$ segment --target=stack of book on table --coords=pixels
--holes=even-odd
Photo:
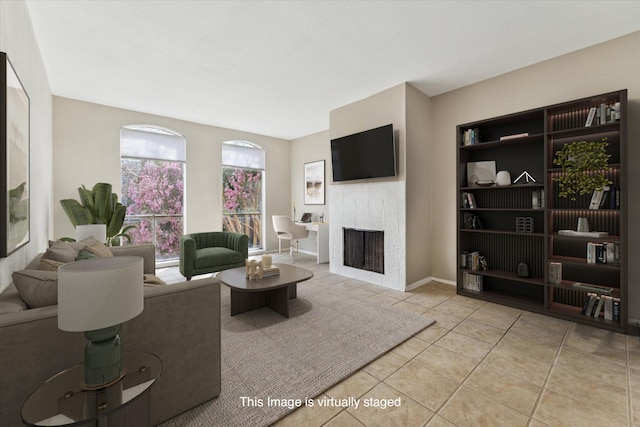
[[[272,265],[273,266],[263,268],[263,272],[262,277],[264,278],[279,275],[280,273],[279,267]]]

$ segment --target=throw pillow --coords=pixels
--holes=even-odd
[[[88,245],[92,244],[96,241],[92,236],[79,242],[70,242],[59,240],[52,243],[43,256],[43,258],[62,262],[66,263],[75,261],[79,251]]]
[[[100,258],[113,257],[113,255],[109,248],[104,244],[99,241],[97,241],[83,249],[87,251]]]
[[[58,275],[57,271],[27,270],[22,270],[12,273],[13,281],[20,296],[30,308],[34,308],[48,306],[57,304],[57,281]]]
[[[42,258],[44,259],[40,259],[40,261],[39,270],[48,271],[57,271],[60,266],[65,264],[64,262],[52,260],[53,259],[48,259]]]
[[[96,255],[88,251],[88,250],[83,249],[81,250],[80,250],[77,257],[76,256],[76,261],[80,260],[93,259],[98,258]]]

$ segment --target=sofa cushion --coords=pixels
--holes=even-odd
[[[203,268],[208,268],[212,266],[240,263],[244,261],[242,253],[223,247],[210,247],[197,250],[194,265],[196,269]]]
[[[42,307],[57,304],[57,287],[58,275],[57,271],[29,270],[16,271],[12,275],[13,281],[21,297],[30,308]]]

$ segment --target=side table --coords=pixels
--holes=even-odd
[[[150,426],[150,398],[149,389],[160,376],[162,365],[161,360],[154,354],[139,352],[123,353],[122,360],[125,374],[122,379],[111,385],[97,390],[85,390],[80,387],[85,373],[83,365],[78,365],[59,373],[47,380],[27,398],[22,407],[21,414],[23,422],[29,426]]]

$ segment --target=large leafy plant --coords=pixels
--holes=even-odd
[[[127,232],[136,227],[132,225],[123,228],[124,221],[126,213],[126,207],[118,202],[118,196],[112,192],[112,185],[107,183],[98,183],[90,190],[83,185],[78,190],[80,201],[73,199],[64,199],[60,201],[61,206],[70,220],[75,229],[76,225],[99,224],[106,224],[107,246],[116,246],[120,244],[120,238],[123,237],[130,241],[131,237]]]
[[[606,153],[607,139],[603,137],[602,141],[576,141],[564,145],[562,149],[556,152],[553,163],[563,169],[561,175],[552,179],[559,183],[559,196],[569,198],[574,202],[578,195],[590,194],[596,190],[601,190],[607,185],[612,183],[604,174],[612,169],[607,165],[610,155]]]

